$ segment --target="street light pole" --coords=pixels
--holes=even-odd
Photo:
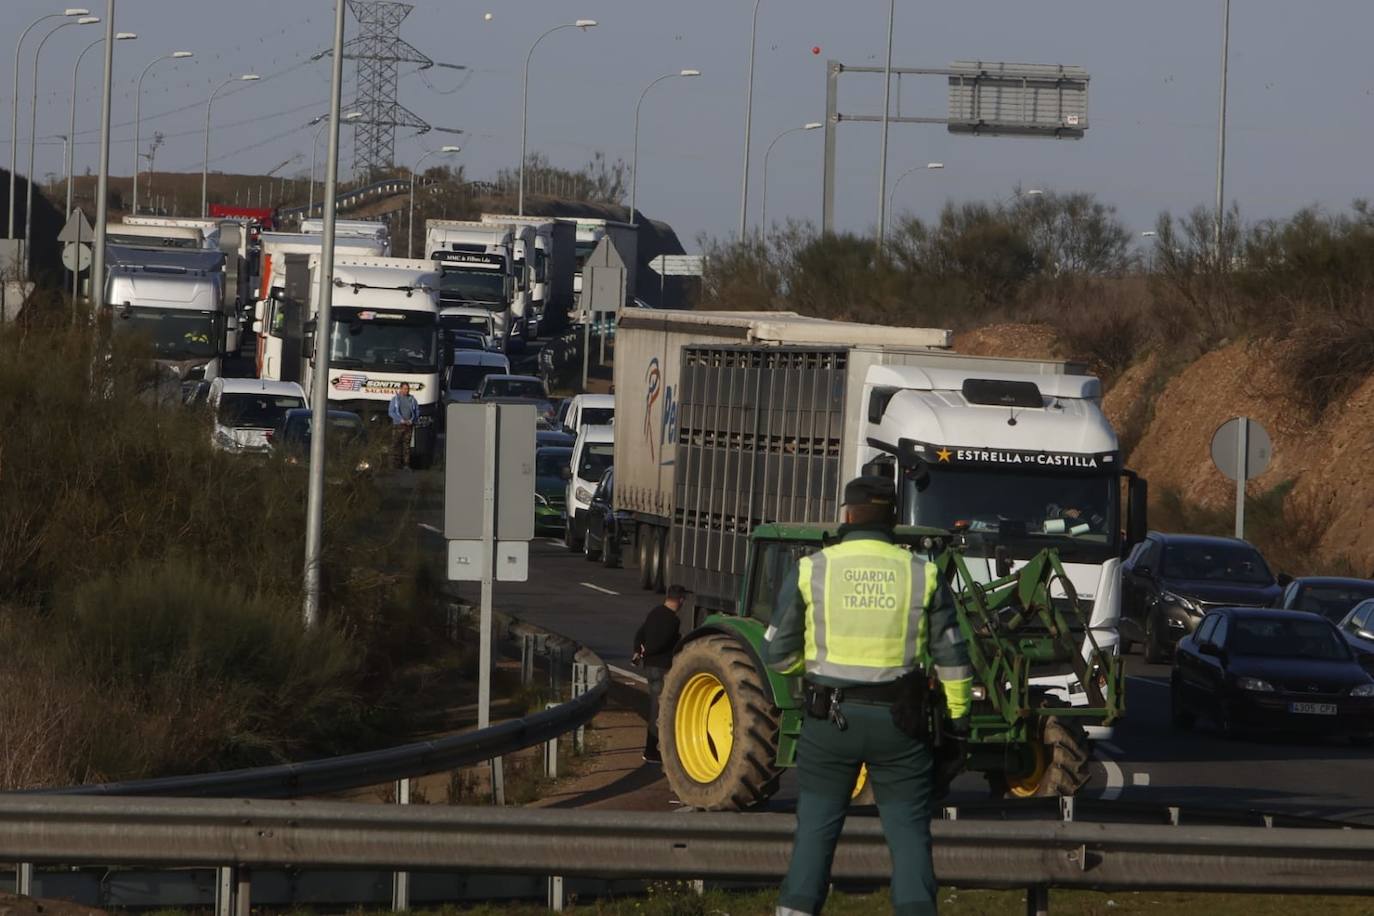
[[[1220,99],[1216,189],[1214,241],[1218,270],[1221,266],[1222,252],[1222,236],[1225,204],[1224,197],[1227,103],[1228,88],[1230,0],[1223,0],[1223,19],[1221,59]]]
[[[755,66],[755,55],[757,40],[758,17],[761,0],[755,0],[753,8],[747,83],[746,90],[746,111],[743,150],[743,169],[739,231],[739,239],[743,242],[747,229],[747,220],[749,193],[750,151],[752,124],[752,102]]]
[[[85,16],[89,14],[89,10],[84,8],[67,8],[64,12],[45,15],[35,20],[21,33],[16,45],[13,73],[12,111],[11,126],[11,154],[9,174],[8,217],[7,239],[15,239],[16,205],[16,176],[18,165],[18,150],[20,87],[20,68],[23,42],[31,30],[43,22],[53,18]]]
[[[73,210],[73,189],[76,110],[79,68],[87,52],[105,41],[103,37],[91,43],[78,55],[73,72],[69,135],[73,140],[66,145],[64,153],[66,172],[66,204],[65,215],[69,217]],[[115,40],[133,40],[137,38],[136,32],[118,32]]]
[[[304,589],[303,624],[307,630],[316,625],[320,608],[320,598],[328,396],[332,300],[333,293],[338,169],[346,3],[336,2],[331,64],[330,133],[325,179],[322,248],[311,385],[312,429],[307,500],[307,518],[303,580]]]
[[[528,107],[528,83],[530,63],[534,52],[541,41],[550,34],[568,28],[578,28],[584,31],[589,28],[597,26],[597,21],[592,19],[579,19],[574,22],[553,27],[539,36],[532,45],[527,55],[522,83],[522,117],[521,150],[518,172],[518,190],[517,215],[524,216],[525,178],[525,165],[527,145]]]
[[[944,168],[944,164],[940,162],[930,162],[922,166],[914,166],[902,173],[894,183],[891,191],[889,195],[888,210],[891,212],[895,212],[894,202],[896,193],[903,179],[914,172],[922,170],[940,170]]]
[[[769,158],[773,148],[782,138],[795,132],[815,130],[823,126],[823,122],[809,122],[801,126],[788,129],[781,132],[772,140],[766,149],[763,166],[761,214],[759,236],[763,237],[767,231],[766,205],[768,186],[768,174]]]
[[[649,90],[654,86],[667,79],[693,77],[699,76],[702,71],[694,69],[683,69],[676,73],[671,73],[658,77],[647,85],[641,93],[637,102],[635,112],[630,211],[630,223],[637,226],[637,212],[636,208],[638,168],[639,132],[640,114],[642,103]]]
[[[877,238],[877,249],[881,252],[884,242],[886,218],[887,192],[886,182],[887,176],[887,159],[889,140],[891,93],[891,78],[895,16],[895,0],[890,0],[887,40],[887,49],[884,73],[884,107],[882,119],[880,162],[879,167],[879,188]]]
[[[176,51],[171,54],[159,57],[150,62],[143,70],[137,84],[135,100],[135,121],[134,164],[132,188],[132,206],[131,211],[135,216],[138,212],[138,181],[140,157],[141,135],[141,95],[143,80],[154,65],[164,60],[189,58],[194,56],[193,52],[187,51]]]
[[[115,37],[114,25],[116,0],[107,0],[101,105],[100,126],[98,141],[98,157],[95,226],[92,261],[89,277],[89,300],[94,312],[105,305],[105,275],[110,153],[110,139],[112,115],[112,84]]]
[[[208,212],[208,169],[210,149],[211,112],[214,99],[221,91],[232,83],[237,82],[257,81],[261,78],[256,74],[246,74],[236,77],[231,77],[218,86],[211,94],[207,102],[206,110],[202,183],[201,218],[207,217]]]
[[[422,164],[430,157],[441,153],[448,154],[454,154],[462,151],[460,146],[444,146],[437,150],[432,150],[424,154],[417,162],[415,166],[411,171],[410,184],[409,219],[407,241],[407,258],[412,257],[415,205],[415,194],[416,176]]]
[[[23,275],[25,280],[29,278],[32,256],[31,238],[36,139],[36,116],[38,101],[37,85],[41,52],[48,40],[58,31],[70,25],[96,24],[101,21],[99,17],[86,16],[73,20],[69,20],[58,24],[47,33],[40,42],[35,52],[34,61],[31,107],[30,144],[28,161],[24,237]]]
[[[318,143],[325,126],[330,122],[329,115],[322,115],[310,121],[308,125],[320,123],[320,127],[316,130],[312,143],[312,161],[310,173],[310,183],[307,208],[305,218],[313,217],[314,190],[315,192]],[[344,115],[342,120],[349,122],[358,120],[363,117],[363,112],[353,111]]]

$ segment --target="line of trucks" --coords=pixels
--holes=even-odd
[[[390,239],[384,223],[365,220],[337,220],[329,351],[329,398],[331,406],[359,413],[366,422],[385,422],[387,402],[405,383],[421,407],[413,458],[420,467],[433,461],[442,406],[441,378],[457,335],[479,334],[488,348],[504,352],[573,317],[582,266],[599,245],[627,246],[634,227],[599,219],[568,219],[485,214],[477,221],[427,220],[424,259],[392,258]],[[207,219],[129,216],[107,227],[107,267],[103,297],[116,333],[144,336],[171,382],[209,381],[221,375],[222,358],[250,348],[257,378],[307,384],[312,372],[323,242],[322,220],[304,219],[298,232],[264,231],[259,222],[243,216]]]
[[[747,807],[771,795],[782,768],[792,764],[801,721],[799,684],[770,672],[761,664],[761,648],[781,579],[798,558],[835,538],[843,484],[861,473],[882,474],[898,484],[899,541],[938,557],[959,597],[961,626],[975,648],[974,734],[969,761],[998,791],[1015,795],[1071,794],[1087,779],[1088,736],[1107,738],[1124,708],[1124,681],[1118,655],[1121,557],[1146,534],[1146,483],[1123,465],[1117,437],[1102,409],[1102,387],[1083,365],[1070,361],[978,357],[955,353],[949,331],[842,323],[782,313],[627,310],[616,327],[613,504],[623,555],[635,558],[644,589],[681,585],[693,592],[694,620],[667,680],[659,725],[667,777],[683,802],[712,809]],[[577,543],[587,523],[569,504],[568,543]]]

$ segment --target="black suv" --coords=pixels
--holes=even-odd
[[[1149,532],[1144,540],[1137,544],[1123,564],[1122,618],[1120,626],[1121,648],[1123,655],[1133,642],[1141,642],[1147,662],[1156,663],[1167,661],[1180,638],[1192,633],[1205,614],[1214,607],[1269,606],[1279,597],[1282,586],[1257,549],[1242,539]]]

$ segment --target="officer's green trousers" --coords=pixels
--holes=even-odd
[[[806,717],[797,750],[800,784],[794,852],[778,899],[779,914],[819,914],[826,898],[835,850],[861,764],[866,764],[893,864],[891,896],[896,916],[924,916],[936,913],[936,887],[930,850],[931,754],[929,747],[902,733],[892,724],[889,707],[849,702],[840,705],[849,727],[843,731],[829,721]]]

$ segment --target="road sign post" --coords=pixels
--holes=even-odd
[[[1246,416],[1225,421],[1215,432],[1211,442],[1211,455],[1218,470],[1236,483],[1235,510],[1235,537],[1244,538],[1245,516],[1246,482],[1267,470],[1272,459],[1272,441],[1262,425]]]
[[[449,580],[480,582],[478,728],[486,728],[490,722],[494,582],[528,580],[528,547],[534,533],[534,466],[536,413],[533,405],[463,404],[449,404],[446,415],[445,480],[445,526]],[[499,757],[492,760],[492,786],[495,803],[504,804],[503,768]]]

